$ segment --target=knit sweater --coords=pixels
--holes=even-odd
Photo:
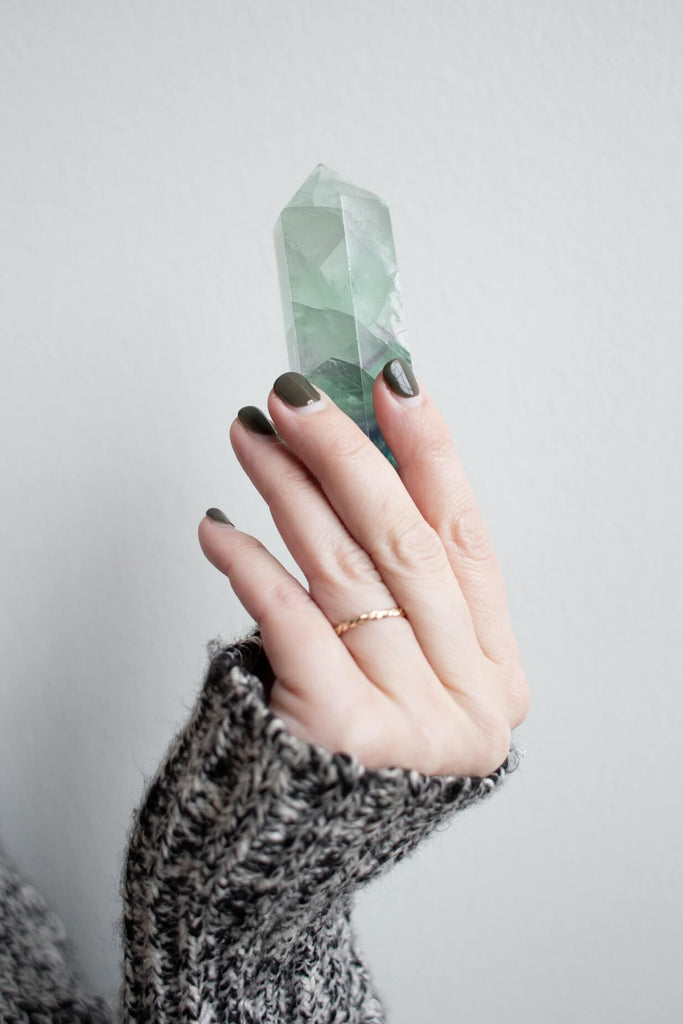
[[[412,852],[442,821],[487,796],[518,766],[521,752],[513,745],[502,767],[488,777],[429,776],[404,768],[367,769],[356,757],[297,739],[267,707],[274,678],[257,628],[240,641],[226,645],[219,639],[208,642],[209,668],[189,718],[173,740],[133,814],[121,876],[123,970],[117,1019],[128,1024],[385,1024],[385,1011],[361,952],[350,920],[355,892]],[[0,857],[0,1019],[4,1022],[113,1024],[104,999],[85,990],[74,964],[73,948],[61,922],[33,886]]]

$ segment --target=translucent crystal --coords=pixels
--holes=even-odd
[[[361,428],[396,468],[396,463],[376,423],[372,398],[373,382],[389,359],[400,356],[410,363],[389,210],[386,202],[376,195],[342,180],[335,172],[320,164],[284,208],[274,230],[290,367],[321,387]]]

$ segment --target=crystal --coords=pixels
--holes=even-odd
[[[297,371],[322,388],[345,413],[349,415],[394,466],[398,467],[376,423],[372,396],[373,382],[390,358],[401,357],[410,363],[391,221],[387,203],[378,196],[341,179],[335,172],[320,163],[282,211],[274,230],[290,370]]]

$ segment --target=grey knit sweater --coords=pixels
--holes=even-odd
[[[133,816],[121,878],[123,973],[117,1019],[128,1024],[342,1024],[380,1024],[386,1017],[350,923],[354,892],[407,855],[447,817],[490,794],[519,763],[520,751],[513,746],[504,764],[489,777],[429,776],[404,768],[367,769],[354,757],[296,739],[267,707],[274,678],[257,629],[235,644],[209,641],[209,669],[189,719],[175,737]],[[36,890],[0,857],[0,1021],[36,1024],[113,1024],[105,1000],[84,990],[64,927]]]

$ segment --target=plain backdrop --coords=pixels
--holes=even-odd
[[[415,371],[447,418],[502,565],[534,707],[515,737],[527,756],[504,790],[456,819],[357,899],[357,932],[392,1022],[673,1022],[680,1014],[683,895],[681,843],[682,601],[683,5],[677,0],[469,0],[116,2],[1,0],[0,15],[2,365],[1,372],[0,844],[64,919],[87,985],[115,1001],[120,979],[119,880],[131,816],[168,743],[185,720],[203,681],[210,637],[238,638],[254,623],[199,547],[196,530],[206,508],[216,504],[305,581],[229,444],[228,427],[242,404],[264,405],[272,380],[288,368],[272,236],[278,211],[319,161],[390,202]]]

